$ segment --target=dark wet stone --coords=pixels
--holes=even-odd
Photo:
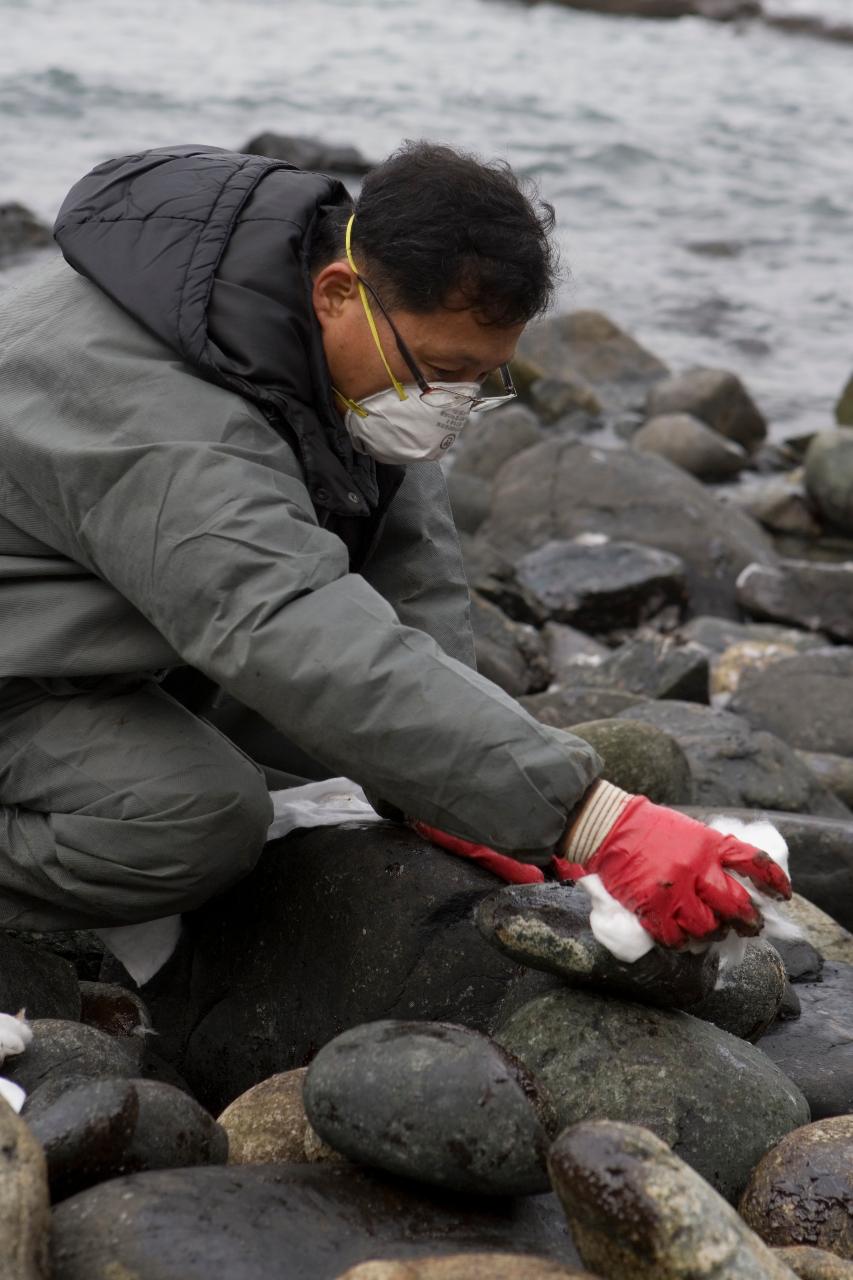
[[[602,775],[615,785],[631,793],[642,794],[656,803],[668,805],[689,804],[693,797],[692,776],[686,756],[674,738],[651,725],[640,721],[603,719],[571,725],[571,731],[592,745],[603,762]]]
[[[19,202],[0,204],[0,263],[7,259],[20,254],[44,248],[53,244],[53,238],[49,227],[39,221],[31,211]]]
[[[809,445],[805,459],[805,481],[810,497],[826,520],[835,527],[847,533],[853,532],[853,428],[840,426],[835,430],[819,432]]]
[[[287,1280],[336,1280],[345,1269],[373,1257],[408,1258],[496,1250],[540,1254],[566,1264],[578,1263],[560,1207],[552,1195],[516,1199],[470,1198],[351,1167],[275,1164],[258,1166],[214,1167],[154,1172],[115,1179],[65,1201],[53,1212],[53,1280],[117,1280],[118,1276],[154,1277],[158,1280],[209,1280],[213,1275],[235,1280],[263,1280],[286,1275]]]
[[[614,1280],[688,1280],[704,1277],[720,1280],[790,1280],[793,1274],[755,1235],[724,1200],[652,1133],[636,1126],[603,1120],[577,1125],[565,1131],[553,1145],[548,1159],[554,1185],[561,1199],[584,1263]]]
[[[8,936],[35,946],[42,950],[59,956],[71,964],[80,980],[97,980],[105,953],[104,943],[93,932],[84,930],[47,932],[31,930],[9,930],[4,932]]]
[[[638,720],[655,726],[671,735],[684,751],[690,767],[696,805],[717,806],[712,812],[735,807],[763,808],[806,812],[831,817],[848,815],[846,808],[835,796],[823,789],[786,741],[770,733],[751,726],[743,716],[689,702],[667,700],[651,702],[616,713],[619,719]]]
[[[797,1021],[776,1022],[761,1041],[761,1048],[799,1087],[808,1100],[813,1119],[853,1112],[853,966],[839,962],[825,962],[821,980],[815,983],[799,983],[796,988],[802,1013]]]
[[[748,721],[753,727],[774,733],[795,747],[806,750],[825,751],[849,757],[853,756],[853,645],[813,651],[784,658],[761,670],[753,669],[744,672],[730,706],[733,711]]]
[[[556,1118],[549,1098],[522,1064],[488,1038],[470,1029],[445,1023],[384,1021],[352,1028],[323,1047],[312,1062],[303,1088],[307,1119],[323,1140],[352,1160],[433,1185],[476,1194],[514,1196],[549,1190],[544,1154],[556,1131]]]
[[[639,451],[651,453],[663,457],[690,474],[702,480],[721,480],[737,475],[747,465],[748,455],[742,446],[726,439],[697,418],[687,413],[657,415],[649,419],[631,438],[631,447]]]
[[[658,383],[649,393],[647,411],[650,418],[663,414],[689,414],[703,422],[721,435],[739,444],[749,450],[757,446],[765,437],[768,428],[765,420],[739,378],[729,371],[713,369],[692,369]]]
[[[500,554],[513,562],[549,542],[562,541],[591,533],[672,553],[685,563],[690,604],[694,611],[738,617],[734,586],[736,575],[751,562],[775,563],[776,557],[768,536],[745,514],[723,506],[703,484],[661,458],[628,450],[595,448],[568,438],[558,438],[525,451],[522,471],[508,462],[496,477],[492,512],[479,534]],[[554,494],[553,501],[543,502],[542,494]]]
[[[794,983],[819,981],[824,965],[824,958],[816,948],[806,939],[795,939],[791,940],[773,939],[772,944],[781,957],[789,980]]]
[[[520,703],[542,723],[560,728],[569,728],[576,724],[612,718],[629,709],[641,709],[649,705],[648,700],[639,695],[612,688],[578,686],[565,689],[558,689],[519,698]]]
[[[28,1110],[26,1120],[46,1153],[52,1200],[58,1201],[105,1180],[136,1171],[226,1162],[229,1142],[224,1131],[197,1103],[170,1085],[146,1080],[111,1078],[87,1081],[65,1090],[53,1104]]]
[[[549,668],[542,638],[531,626],[514,622],[497,606],[474,591],[471,595],[471,616],[477,659],[477,670],[513,696],[529,694],[545,689],[549,682]]]
[[[0,1012],[14,1014],[24,1007],[29,1019],[52,1018],[77,1019],[80,1015],[80,994],[75,970],[69,962],[50,951],[28,944],[0,931]]]
[[[80,1020],[109,1034],[120,1038],[129,1036],[144,1037],[151,1027],[151,1019],[143,1001],[135,992],[116,984],[103,982],[81,982],[79,985],[82,1005]]]
[[[519,559],[515,565],[515,580],[520,590],[514,600],[517,616],[530,623],[554,620],[597,632],[638,625],[670,604],[681,606],[685,599],[684,565],[678,557],[668,553],[626,542],[607,542],[596,546],[567,540],[553,540]]]
[[[540,997],[515,1013],[494,1037],[522,1059],[553,1095],[561,1126],[601,1117],[642,1125],[652,1130],[728,1199],[738,1196],[758,1159],[786,1133],[809,1120],[808,1105],[797,1087],[756,1047],[690,1014],[654,1008],[569,988]]]
[[[736,1036],[754,1043],[760,1039],[776,1018],[782,1005],[788,984],[786,970],[781,956],[770,943],[762,940],[750,940],[747,944],[743,961],[735,966],[727,966],[720,969],[716,988],[703,1000],[690,1008],[691,1014],[712,1023]]]
[[[853,1114],[818,1121],[787,1135],[754,1169],[740,1204],[740,1212],[748,1223],[764,1240],[773,1245],[811,1245],[831,1251],[846,1259],[853,1259]]]
[[[281,160],[304,170],[358,175],[367,173],[373,166],[356,147],[344,144],[330,144],[312,137],[285,135],[270,131],[254,136],[244,147],[245,153]]]
[[[760,565],[748,566],[739,576],[737,583],[737,597],[743,608],[754,617],[797,625],[811,631],[819,631],[839,641],[850,642],[853,638],[853,610],[849,607],[853,587],[853,566],[849,563],[826,563],[818,561],[786,559],[777,566]]]
[[[632,964],[619,961],[595,938],[589,926],[591,903],[586,891],[570,884],[542,884],[510,886],[492,893],[480,903],[476,917],[482,935],[505,954],[525,965],[560,975],[569,985],[587,987],[664,1007],[686,1008],[710,997],[717,973],[717,959],[708,955],[693,955],[657,947]]]
[[[61,1080],[68,1076],[85,1076],[90,1078],[115,1077],[128,1078],[138,1074],[142,1056],[142,1040],[132,1037],[118,1039],[81,1023],[57,1019],[39,1019],[32,1023],[33,1039],[25,1053],[6,1062],[3,1069],[5,1074],[29,1092],[50,1080]]]
[[[709,699],[709,663],[707,653],[697,646],[680,644],[672,637],[655,633],[637,635],[620,646],[602,663],[596,674],[603,684],[655,699],[674,699],[708,704]]]

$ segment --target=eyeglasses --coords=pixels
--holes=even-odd
[[[472,412],[482,412],[499,407],[516,398],[517,394],[508,366],[502,363],[498,370],[504,390],[503,394],[491,396],[473,396],[447,388],[434,387],[427,380],[374,288],[359,272],[354,272],[359,283],[367,289],[391,329],[399,352],[409,369],[420,390],[420,398],[437,407],[447,407],[453,405],[465,406]]]

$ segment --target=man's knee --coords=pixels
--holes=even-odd
[[[233,763],[218,773],[194,798],[191,828],[184,850],[186,890],[188,900],[183,907],[199,905],[212,895],[250,872],[259,859],[273,815],[271,801],[263,775],[255,766],[236,754]]]

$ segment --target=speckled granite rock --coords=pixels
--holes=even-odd
[[[49,1257],[50,1211],[45,1155],[27,1125],[4,1100],[0,1100],[0,1270],[5,1280],[47,1280],[49,1273]]]
[[[749,940],[742,964],[721,968],[716,988],[703,1000],[690,1008],[690,1012],[741,1038],[754,1043],[758,1041],[774,1021],[780,1009],[786,991],[787,977],[785,966],[780,954],[771,943],[761,940]]]
[[[345,1161],[345,1157],[323,1142],[311,1127],[304,1109],[303,1088],[307,1067],[276,1074],[254,1086],[232,1102],[219,1116],[218,1121],[227,1134],[229,1143],[228,1160],[233,1164],[284,1162]]]

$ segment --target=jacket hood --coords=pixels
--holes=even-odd
[[[109,161],[96,167],[71,189],[60,210],[53,232],[67,262],[209,379],[259,404],[275,427],[298,449],[314,504],[346,517],[370,512],[380,498],[374,462],[354,450],[335,407],[318,324],[311,304],[308,259],[313,230],[319,215],[329,207],[353,203],[345,187],[334,178],[293,168],[284,162],[202,146],[180,146],[154,150]]]

